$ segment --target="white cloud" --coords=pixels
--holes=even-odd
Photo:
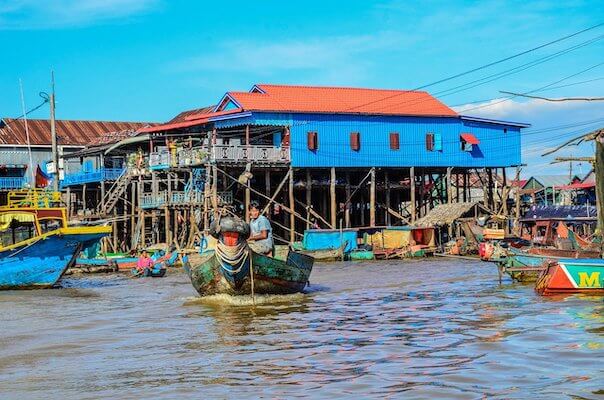
[[[262,41],[240,40],[232,40],[221,42],[215,50],[201,55],[183,59],[169,65],[169,69],[181,72],[233,72],[246,74],[255,77],[251,80],[270,78],[273,74],[292,71],[299,82],[307,81],[316,84],[348,84],[365,81],[376,57],[369,57],[374,52],[383,51],[396,43],[412,40],[397,33],[385,31],[369,35],[320,37],[300,39]]]
[[[117,20],[138,15],[149,10],[158,4],[159,0],[55,0],[49,1],[27,0],[0,1],[0,29],[40,29],[85,26],[102,22]]]

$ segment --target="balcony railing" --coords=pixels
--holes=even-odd
[[[285,147],[242,145],[238,146],[228,145],[217,145],[212,148],[212,158],[214,161],[233,162],[245,162],[266,163],[270,164],[277,163],[287,163],[290,161],[289,148]]]
[[[20,189],[24,187],[28,180],[24,177],[0,177],[0,190]]]
[[[95,170],[88,172],[80,172],[76,173],[66,174],[61,184],[63,187],[73,185],[106,181],[112,181],[117,180],[121,176],[125,169],[119,168],[100,168],[102,169]]]
[[[182,191],[172,192],[170,197],[167,191],[162,191],[156,194],[150,193],[143,193],[140,198],[140,207],[144,209],[155,208],[159,208],[166,205],[174,206],[185,205],[201,205],[204,201],[204,192],[200,191],[196,191],[186,192]],[[224,192],[218,192],[219,204],[231,204],[233,200],[232,191],[226,191]]]

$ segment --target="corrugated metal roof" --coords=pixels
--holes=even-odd
[[[195,126],[202,125],[210,121],[211,118],[231,114],[235,114],[243,111],[240,109],[231,110],[218,112],[199,114],[193,114],[186,116],[184,121],[177,122],[171,123],[169,122],[164,124],[158,125],[142,128],[137,131],[140,133],[148,133],[166,131],[175,129],[184,128]]]
[[[56,128],[59,145],[64,145],[85,146],[98,141],[100,137],[111,132],[134,131],[147,126],[155,125],[155,123],[139,122],[99,121],[56,120]],[[0,144],[17,145],[27,145],[27,139],[24,120],[20,119],[3,118],[0,127]],[[51,145],[50,121],[45,119],[28,119],[27,123],[28,127],[31,145]]]
[[[182,122],[186,121],[188,117],[194,115],[207,114],[212,112],[215,107],[216,106],[207,106],[209,107],[204,107],[190,110],[184,111],[180,113],[170,120],[166,122],[166,124],[170,124]]]
[[[323,113],[364,114],[418,116],[457,116],[457,113],[426,92],[420,91],[393,90],[358,88],[279,85],[259,84],[254,87],[259,88],[263,93],[257,91],[249,92],[228,92],[227,94],[242,108],[247,111],[301,112],[308,113]]]
[[[562,186],[569,184],[570,182],[568,175],[535,175],[530,178],[535,180],[545,187]],[[528,179],[525,185],[529,183],[531,179]]]
[[[595,206],[579,205],[581,206],[533,206],[527,211],[521,221],[546,220],[562,220],[585,219],[596,219],[597,215],[597,210]]]

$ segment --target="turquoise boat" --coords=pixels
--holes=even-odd
[[[75,261],[81,250],[111,233],[111,227],[101,226],[68,227],[64,208],[50,206],[48,199],[51,195],[44,196],[36,192],[28,194],[9,193],[9,205],[0,208],[0,230],[3,234],[0,246],[0,290],[27,289],[52,287]]]

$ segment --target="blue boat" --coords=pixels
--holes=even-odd
[[[12,202],[9,193],[9,205],[0,208],[0,232],[2,232],[0,247],[0,290],[44,288],[52,287],[70,266],[74,264],[77,256],[83,248],[97,241],[111,233],[111,227],[105,226],[85,226],[71,227],[67,226],[66,212],[65,208],[51,206],[47,203],[42,203],[38,200],[39,194],[26,195],[24,199],[31,197],[30,201],[23,201],[22,197],[19,203]]]

